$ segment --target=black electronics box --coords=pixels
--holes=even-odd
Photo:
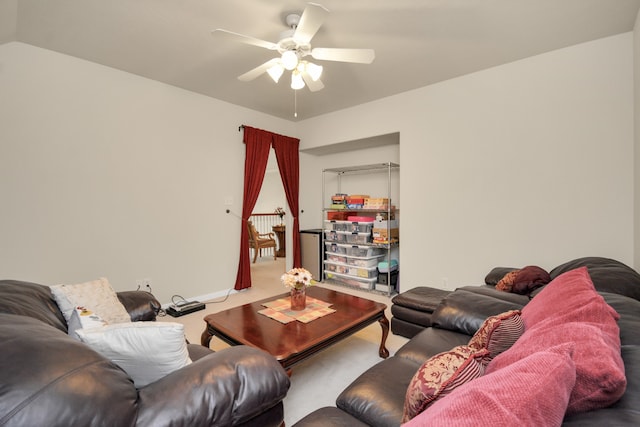
[[[173,317],[178,317],[198,311],[205,309],[206,305],[203,303],[196,301],[191,301],[180,304],[173,304],[166,308],[166,313]]]

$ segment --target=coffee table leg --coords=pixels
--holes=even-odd
[[[388,336],[389,330],[389,322],[383,312],[382,317],[378,320],[381,326],[382,330],[382,337],[379,352],[380,357],[385,359],[389,356],[389,352],[385,345]]]
[[[205,347],[209,348],[210,342],[213,336],[210,332],[208,327],[207,326],[201,335],[201,345]]]

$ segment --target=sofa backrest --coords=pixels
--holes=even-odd
[[[586,266],[592,281],[597,291],[614,293],[627,296],[640,301],[640,274],[628,266],[618,261],[612,259],[599,257],[583,257],[565,263],[555,268],[549,272],[552,279],[567,271]]]
[[[82,343],[36,319],[19,315],[0,313],[0,342],[4,343],[0,357],[0,385],[0,426],[33,426],[37,425],[58,426],[88,426],[93,425],[134,426],[138,409],[138,396],[133,382],[123,370]]]
[[[13,280],[0,280],[0,313],[20,315],[31,317],[41,321],[51,326],[64,332],[67,332],[67,324],[54,299],[48,286],[28,282]]]

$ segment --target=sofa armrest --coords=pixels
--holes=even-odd
[[[242,424],[279,404],[285,397],[290,385],[290,380],[284,370],[274,358],[265,352],[248,346],[235,346],[212,353],[194,362],[139,390],[139,404],[138,425],[149,426],[155,425],[232,426]]]
[[[144,291],[123,291],[117,293],[118,298],[130,315],[132,321],[154,321],[161,308],[161,304],[151,293]]]
[[[471,336],[478,330],[487,317],[499,314],[510,310],[521,309],[524,305],[517,302],[504,300],[466,290],[458,289],[445,298],[436,309],[432,315],[431,321],[434,327],[462,333]]]

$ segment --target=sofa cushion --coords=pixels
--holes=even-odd
[[[119,300],[115,292],[106,278],[99,279],[74,285],[64,284],[51,286],[51,291],[67,322],[70,321],[72,313],[77,306],[82,306],[92,311],[104,319],[108,324],[131,322],[130,316],[123,305]]]
[[[419,427],[427,425],[435,427],[442,426],[470,427],[483,426],[489,427],[500,426],[560,426],[564,417],[571,392],[576,379],[576,370],[571,358],[574,344],[563,344],[528,355],[505,368],[485,375],[460,387],[444,398],[436,402],[404,426],[409,427]],[[523,385],[535,385],[527,388],[523,393]]]
[[[598,257],[584,257],[567,262],[557,267],[550,271],[550,275],[552,279],[568,271],[581,267],[588,267],[589,273],[592,281],[596,289],[601,292],[609,292],[624,295],[640,301],[640,274],[633,269],[622,263],[613,259]]]
[[[586,411],[611,405],[621,397],[625,390],[626,384],[625,369],[620,353],[620,345],[619,328],[616,322],[618,315],[595,291],[586,268],[583,267],[563,274],[557,277],[530,302],[522,311],[522,317],[525,324],[525,332],[512,348],[498,356],[487,367],[487,373],[502,369],[533,353],[540,351],[547,347],[567,343],[575,343],[575,348],[572,358],[576,366],[577,377],[567,410],[568,414]]]
[[[406,393],[410,382],[420,365],[409,359],[398,357],[389,357],[368,369],[359,376],[346,388],[340,394],[336,400],[337,407],[365,423],[374,426],[398,426],[402,419]]]
[[[483,375],[486,364],[484,360],[489,353],[485,348],[480,350],[464,345],[455,347],[449,351],[438,354],[423,363],[413,377],[407,389],[403,415],[403,422],[407,422],[423,411],[437,400],[443,398],[458,387]]]
[[[82,329],[75,331],[81,340],[126,371],[133,380],[137,388],[143,387],[191,363],[184,334],[184,325],[173,322],[132,322],[105,326],[100,328]]]
[[[576,321],[585,321],[599,324],[604,323],[615,324],[619,317],[616,311],[604,301],[603,297],[596,292],[588,271],[586,267],[581,267],[558,276],[532,299],[522,310],[522,317],[526,329],[545,323],[557,324],[561,322]]]
[[[471,339],[467,345],[478,350],[483,349],[487,349],[489,353],[486,359],[487,364],[495,357],[510,348],[524,332],[524,325],[520,316],[521,310],[510,310],[510,311],[493,316],[488,317]]]

